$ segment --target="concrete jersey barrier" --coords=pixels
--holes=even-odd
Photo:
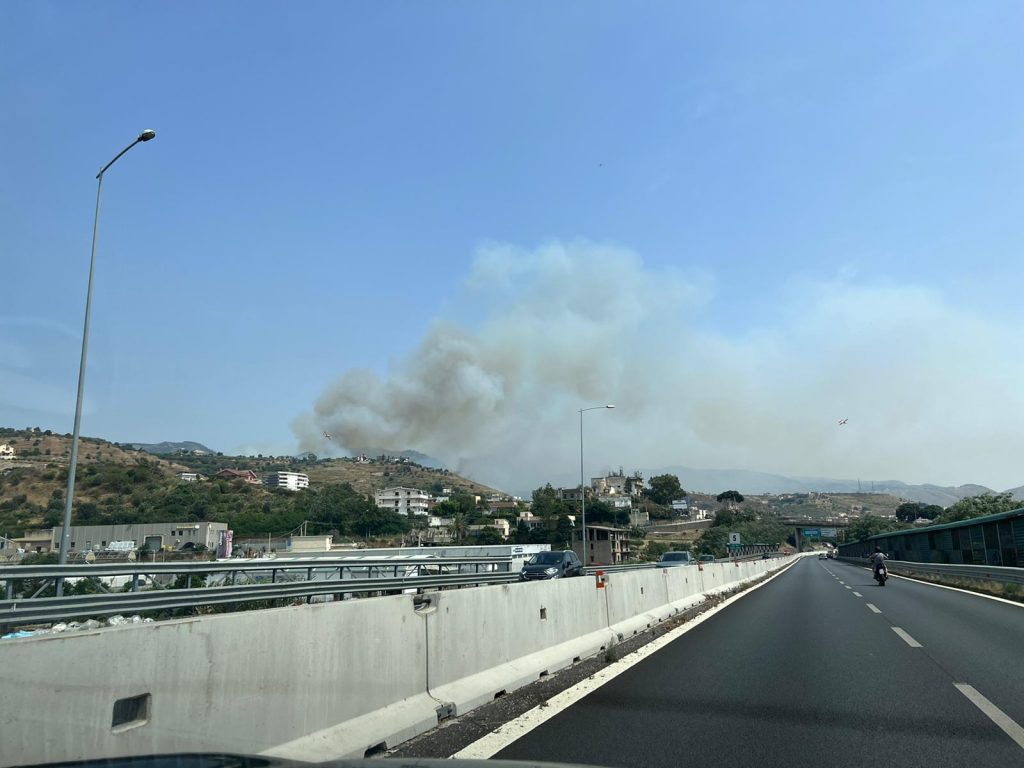
[[[433,592],[422,605],[408,595],[218,615],[0,642],[0,668],[5,670],[4,692],[0,702],[3,744],[0,761],[3,766],[152,753],[223,751],[266,754],[311,761],[362,756],[369,750],[393,746],[436,726],[440,718],[459,714],[572,664],[700,602],[708,595],[734,587],[789,562],[788,558],[607,573],[605,588],[597,589],[594,576]]]

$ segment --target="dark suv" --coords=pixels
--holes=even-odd
[[[524,566],[519,575],[519,581],[556,579],[584,575],[584,565],[572,550],[558,551],[541,552],[532,556]]]

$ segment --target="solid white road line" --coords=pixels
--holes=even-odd
[[[736,601],[760,588],[787,571],[798,560],[794,561],[764,581],[731,597],[719,605],[701,614],[599,671],[590,677],[563,691],[470,744],[451,756],[456,759],[488,759],[509,745],[638,663]]]
[[[959,592],[965,594],[996,601],[1014,606],[1020,608],[1024,608],[1024,603],[1017,601],[986,594],[946,585],[921,580],[890,573],[889,576],[902,580]]]
[[[1019,746],[1024,750],[1024,729],[972,686],[964,683],[954,683],[955,687],[963,694],[1001,729]]]
[[[861,593],[854,591],[853,594],[858,597],[863,597],[863,595]]]
[[[874,604],[870,603],[866,604],[869,609],[875,613],[880,614],[881,610],[877,608]]]
[[[893,626],[892,628],[895,633],[899,636],[911,647],[919,648],[920,647],[924,647],[919,643],[903,629],[898,627]]]

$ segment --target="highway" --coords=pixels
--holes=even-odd
[[[494,758],[581,763],[603,766],[662,767],[693,765],[814,766],[992,766],[1024,765],[1024,607],[893,577],[885,588],[874,585],[869,570],[845,563],[806,558],[769,582],[730,605],[497,752]]]

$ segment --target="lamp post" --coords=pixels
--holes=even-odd
[[[73,434],[69,464],[62,532],[58,556],[60,564],[66,564],[70,545],[70,531],[74,486],[77,464],[79,439],[90,322],[92,292],[103,177],[105,173],[113,164],[138,143],[151,141],[157,135],[154,130],[148,129],[141,132],[137,138],[120,152],[100,170],[96,177],[98,182],[96,200],[83,333]],[[63,593],[63,579],[57,578],[56,583],[56,595],[60,597]]]
[[[584,565],[589,565],[589,551],[586,527],[585,504],[584,457],[583,424],[583,414],[588,411],[594,410],[613,409],[614,405],[609,404],[604,406],[597,406],[585,408],[579,410],[580,418],[580,462],[581,484],[580,488],[581,494],[581,528],[583,552],[584,556],[583,559]]]

